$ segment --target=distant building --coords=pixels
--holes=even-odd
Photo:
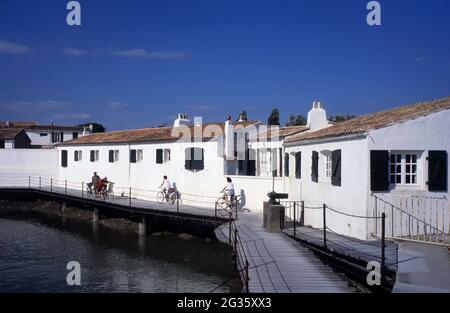
[[[31,141],[26,133],[23,128],[4,127],[0,127],[0,149],[25,149],[31,147]]]
[[[78,126],[62,126],[51,124],[53,125],[40,125],[36,122],[10,121],[0,121],[0,128],[23,128],[31,141],[31,148],[38,148],[50,146],[69,140],[75,139],[84,135],[91,134],[92,130],[88,127]]]

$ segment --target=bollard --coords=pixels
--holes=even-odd
[[[327,248],[326,237],[326,204],[323,204],[323,244],[325,249]]]
[[[384,211],[382,214],[381,237],[381,283],[383,283],[385,272],[385,219],[386,217]]]

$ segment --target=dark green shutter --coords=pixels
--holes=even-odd
[[[332,175],[331,179],[332,185],[337,186],[341,186],[341,150],[336,150],[332,151]]]
[[[112,163],[114,162],[114,150],[109,150],[109,162]]]
[[[79,158],[78,151],[74,151],[74,161],[78,161]]]
[[[295,177],[298,179],[302,178],[301,177],[301,153],[300,151],[295,154]]]
[[[186,148],[185,151],[185,169],[190,170],[192,167],[192,148]]]
[[[90,150],[90,161],[93,162],[95,161],[95,151],[94,150]]]
[[[133,150],[130,150],[130,163],[136,163],[137,157],[136,158],[137,152],[134,148]]]
[[[68,161],[68,154],[67,150],[61,150],[61,166],[63,167],[67,167]]]
[[[163,149],[157,149],[156,152],[156,163],[158,164],[162,164],[163,162]]]
[[[429,151],[428,156],[428,190],[436,192],[443,192],[447,191],[448,169],[448,156],[447,151]]]
[[[389,191],[389,151],[385,150],[371,150],[370,155],[371,189],[373,191]]]
[[[311,178],[313,182],[318,182],[318,160],[319,156],[317,151],[312,151],[312,156],[311,173]]]
[[[284,175],[285,177],[289,177],[289,153],[285,153],[284,160]]]

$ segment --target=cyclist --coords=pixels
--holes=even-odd
[[[89,189],[91,194],[93,194],[95,192],[97,184],[100,179],[100,178],[97,174],[97,172],[94,172],[92,178],[91,177],[91,182],[87,184],[87,185]]]
[[[159,188],[162,188],[162,190],[166,199],[167,200],[170,194],[170,193],[174,192],[174,189],[173,189],[171,184],[166,175],[164,175],[163,178],[163,180]]]
[[[101,195],[104,191],[106,191],[107,184],[108,182],[107,177],[104,178],[97,181],[96,188],[97,194]]]
[[[230,177],[227,177],[227,186],[222,189],[221,193],[225,193],[225,197],[226,196],[228,201],[233,201],[234,199],[235,194],[234,185]]]

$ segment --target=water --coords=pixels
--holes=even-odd
[[[55,216],[49,216],[34,212],[8,212],[0,211],[0,292],[208,292],[229,280],[231,281],[216,290],[220,292],[240,292],[240,284],[233,270],[228,247],[218,242],[208,242],[203,239],[184,240],[172,235],[140,237],[132,233],[114,230],[87,222]],[[81,286],[67,286],[66,277],[69,272],[66,268],[68,261],[78,261],[81,266]]]

